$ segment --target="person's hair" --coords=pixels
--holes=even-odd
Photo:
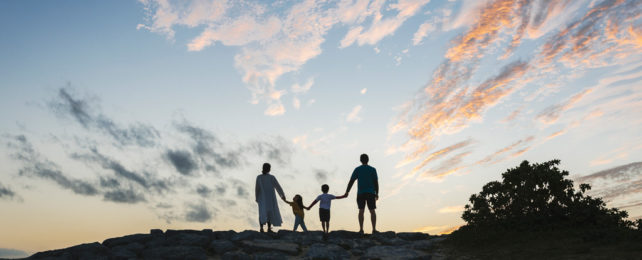
[[[303,209],[304,208],[302,200],[302,196],[301,196],[298,194],[294,196],[293,200],[297,205]]]
[[[323,193],[327,193],[329,190],[329,186],[327,184],[323,184],[321,187]]]
[[[361,154],[360,159],[360,160],[363,164],[367,164],[369,160],[369,159],[368,155],[364,153],[365,154]]]
[[[264,174],[269,173],[271,169],[271,165],[268,163],[264,163],[262,169],[262,173]]]

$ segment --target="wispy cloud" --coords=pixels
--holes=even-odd
[[[563,111],[567,110],[573,107],[573,105],[580,101],[582,98],[584,96],[592,91],[592,89],[586,89],[576,94],[567,100],[559,104],[554,105],[549,107],[545,109],[537,115],[537,119],[544,123],[549,124],[555,123],[558,119]]]
[[[567,69],[577,72],[590,68],[609,66],[619,57],[639,53],[639,47],[633,39],[637,39],[637,31],[609,32],[605,27],[629,28],[639,20],[640,1],[602,1],[591,7],[587,8],[575,3],[560,1],[548,1],[489,0],[468,2],[454,19],[443,26],[445,30],[466,26],[465,31],[453,39],[441,63],[434,71],[431,79],[403,110],[398,120],[391,129],[398,130],[405,129],[409,139],[400,150],[409,150],[408,157],[403,159],[402,164],[425,158],[430,161],[435,151],[434,138],[443,135],[451,135],[459,132],[476,122],[482,122],[486,111],[509,97],[517,90],[537,79],[549,79],[560,78],[560,84],[571,76],[561,75],[560,71]],[[538,115],[538,121],[550,124],[557,122],[565,110],[569,110],[591,92],[593,88],[582,88],[577,94],[558,104],[547,108]],[[522,57],[518,60],[508,59],[516,49],[520,48],[523,38],[536,39],[541,43],[532,56]],[[492,55],[501,69],[495,75],[478,71],[482,60],[492,59]],[[532,147],[528,146],[514,150],[511,146],[495,152],[507,156],[520,156]],[[514,111],[504,121],[514,120],[525,109],[529,110],[531,104],[524,104],[523,108]],[[442,175],[467,165],[463,164],[438,174],[433,170],[433,174]],[[430,169],[432,162],[424,164],[418,163],[415,167]],[[492,161],[495,155],[489,155],[485,160]],[[566,12],[573,15],[559,15]],[[544,140],[550,140],[553,135]],[[556,136],[563,134],[559,131]]]
[[[441,208],[437,211],[440,213],[456,213],[463,212],[464,208],[464,206],[462,205],[457,205],[455,206],[450,206],[442,208]]]
[[[60,116],[65,117],[70,117],[87,130],[95,130],[104,134],[110,137],[120,145],[137,145],[147,147],[155,145],[159,136],[159,132],[153,127],[142,123],[138,123],[123,127],[116,123],[112,119],[101,112],[98,106],[95,98],[82,98],[75,96],[69,83],[68,87],[58,88],[58,97],[49,103],[51,109]]]
[[[23,163],[24,167],[19,170],[19,175],[22,176],[45,179],[56,183],[59,187],[70,190],[76,194],[87,196],[97,195],[99,192],[95,185],[87,181],[70,177],[66,175],[60,170],[58,165],[51,161],[45,158],[36,151],[30,141],[23,135],[18,135],[9,140],[8,146],[14,150],[12,157]]]
[[[578,183],[589,183],[593,188],[590,192],[591,195],[604,198],[606,202],[613,206],[627,206],[628,208],[637,207],[636,203],[642,200],[642,162],[635,162],[614,167],[587,175],[576,177],[573,179]]]
[[[315,1],[311,0],[298,2],[288,6],[278,3],[268,3],[237,1],[191,1],[178,3],[160,0],[143,0],[142,3],[146,13],[145,24],[139,24],[138,28],[161,34],[173,41],[176,28],[184,27],[193,28],[203,27],[202,32],[187,44],[188,51],[200,51],[207,47],[217,43],[229,46],[240,46],[240,50],[235,57],[235,65],[243,75],[243,79],[252,93],[252,103],[264,102],[267,106],[266,115],[275,116],[284,114],[286,110],[281,101],[281,95],[273,95],[281,92],[276,84],[277,80],[286,73],[297,71],[305,64],[322,53],[321,45],[330,29],[336,25],[343,25],[351,28],[341,42],[341,47],[346,47],[356,42],[360,45],[367,44],[374,45],[385,37],[391,35],[409,18],[416,14],[429,0],[402,0],[387,4],[383,1]]]
[[[428,36],[428,34],[436,29],[432,22],[426,22],[422,24],[421,24],[418,29],[413,36],[413,42],[412,40],[414,46],[421,44],[424,38]]]
[[[12,199],[16,197],[17,195],[13,190],[8,187],[4,186],[1,182],[0,185],[0,199]]]
[[[207,207],[206,203],[202,202],[198,204],[188,204],[187,207],[188,209],[185,214],[185,220],[189,221],[190,222],[200,222],[202,223],[207,222],[211,220],[213,216],[213,212]]]
[[[349,122],[357,122],[361,121],[360,113],[362,108],[362,106],[360,105],[356,105],[346,117],[346,121]]]
[[[432,234],[441,235],[445,234],[449,234],[456,230],[462,226],[452,226],[444,225],[442,226],[426,226],[416,229],[413,230],[413,232],[419,232]]]

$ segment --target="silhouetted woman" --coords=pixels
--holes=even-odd
[[[268,232],[272,232],[271,226],[281,226],[282,221],[277,202],[275,191],[278,192],[280,197],[285,200],[285,196],[283,191],[277,180],[273,175],[269,174],[272,166],[268,163],[264,163],[263,166],[262,174],[258,175],[256,179],[255,194],[259,209],[260,232],[264,232],[263,225],[267,223],[268,228]]]

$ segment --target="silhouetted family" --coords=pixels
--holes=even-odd
[[[358,182],[357,195],[358,217],[360,229],[359,232],[363,234],[364,213],[366,204],[370,212],[372,227],[372,233],[376,233],[376,202],[379,190],[377,173],[375,168],[368,165],[369,158],[367,154],[361,154],[360,159],[362,164],[354,169],[345,192],[342,196],[336,196],[328,193],[330,188],[326,183],[321,186],[322,193],[308,206],[304,206],[302,197],[298,194],[293,197],[292,201],[287,201],[282,188],[276,178],[270,174],[271,166],[268,162],[263,164],[262,174],[258,175],[256,179],[255,195],[259,210],[259,215],[260,231],[264,232],[263,226],[267,223],[267,232],[273,232],[271,226],[281,226],[282,220],[277,203],[276,194],[277,192],[281,199],[290,205],[295,216],[294,228],[292,230],[296,231],[300,225],[302,230],[308,232],[304,220],[305,210],[309,210],[319,201],[319,216],[324,234],[324,238],[328,233],[329,229],[331,201],[335,199],[342,199],[348,197],[350,191],[355,181]]]

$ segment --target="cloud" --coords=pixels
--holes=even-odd
[[[29,253],[26,252],[21,250],[15,249],[4,248],[0,248],[0,257],[3,258],[24,258],[29,256]]]
[[[427,37],[428,33],[433,31],[436,29],[432,22],[426,22],[422,24],[421,24],[418,29],[413,36],[413,42],[412,40],[414,46],[421,44],[423,39]]]
[[[348,47],[356,42],[360,46],[367,44],[373,45],[375,44],[385,37],[391,35],[409,18],[415,15],[430,0],[401,0],[396,3],[389,4],[388,9],[397,11],[397,15],[392,17],[384,18],[381,12],[381,9],[377,9],[373,19],[369,28],[367,29],[362,26],[357,26],[352,28],[341,41],[340,48],[344,48]]]
[[[562,112],[571,108],[578,102],[582,99],[582,97],[591,92],[593,89],[586,89],[581,91],[562,103],[551,106],[545,109],[537,115],[537,119],[546,124],[551,124],[556,122],[559,118]]]
[[[143,194],[139,193],[132,189],[116,189],[105,192],[104,197],[104,201],[110,201],[114,202],[121,203],[135,204],[141,202],[145,202],[146,200]]]
[[[437,211],[440,213],[459,213],[464,211],[464,206],[462,205],[458,205],[456,206],[450,206],[442,208]]]
[[[513,157],[522,153],[525,152],[528,147],[523,147],[535,140],[535,136],[529,136],[519,140],[487,156],[483,159],[477,162],[477,164],[494,164],[499,162],[506,158],[505,154],[519,147],[523,148],[513,153]]]
[[[242,78],[251,92],[253,105],[263,101],[267,106],[265,114],[271,116],[281,115],[286,112],[279,97],[271,94],[279,91],[276,86],[276,81],[286,73],[297,71],[310,60],[321,54],[321,47],[329,30],[338,24],[356,28],[345,36],[341,46],[346,47],[356,41],[359,45],[376,43],[385,37],[392,34],[409,18],[417,13],[429,0],[403,0],[385,5],[385,1],[315,1],[311,0],[299,2],[286,6],[280,4],[238,1],[203,1],[175,2],[160,0],[142,0],[146,16],[144,24],[140,24],[136,27],[164,35],[169,39],[174,40],[175,29],[180,27],[195,28],[202,28],[200,34],[189,41],[186,48],[190,51],[200,51],[218,42],[227,46],[239,46],[239,51],[235,56],[235,66],[242,74]]]
[[[90,153],[73,153],[71,156],[72,158],[86,163],[90,165],[97,165],[104,169],[112,172],[116,178],[133,183],[147,190],[162,194],[171,190],[172,190],[172,185],[170,181],[157,179],[153,174],[145,172],[136,172],[128,169],[121,163],[101,153],[95,148],[90,148]],[[126,191],[119,191],[113,196],[125,196],[134,197],[135,193]]]
[[[60,170],[58,165],[41,156],[37,151],[35,151],[32,145],[24,135],[13,136],[8,145],[14,149],[12,157],[23,163],[23,167],[19,171],[19,175],[44,179],[52,181],[62,188],[70,190],[76,194],[88,196],[97,195],[99,192],[95,185],[87,181],[73,178],[67,176]]]
[[[589,191],[590,196],[601,197],[610,205],[625,206],[629,208],[638,207],[637,203],[642,200],[642,162],[634,162],[628,164],[617,166],[590,174],[573,178],[576,183],[587,183],[591,185],[593,189]]]
[[[8,199],[12,199],[18,195],[12,190],[8,187],[4,186],[1,182],[0,185],[0,199],[6,198]]]
[[[205,198],[209,198],[214,191],[207,187],[207,186],[200,184],[199,184],[196,189],[196,193],[202,197]]]
[[[305,93],[309,91],[314,83],[314,78],[310,78],[302,85],[301,85],[297,83],[293,85],[292,85],[291,89],[293,93]]]
[[[314,176],[319,183],[325,183],[327,180],[330,173],[326,170],[320,169],[315,169],[314,172]]]
[[[628,28],[635,25],[639,17],[640,1],[604,1],[592,7],[580,10],[581,4],[555,1],[550,2],[506,0],[489,0],[464,3],[456,19],[447,26],[443,26],[445,30],[466,26],[464,32],[453,38],[440,64],[433,72],[432,77],[425,86],[402,110],[397,121],[393,125],[391,133],[405,129],[408,139],[399,149],[409,151],[409,158],[404,158],[402,162],[413,161],[431,156],[434,138],[443,135],[452,135],[465,129],[475,122],[482,122],[486,111],[511,96],[515,91],[532,82],[545,79],[558,80],[561,85],[573,75],[564,75],[569,69],[576,73],[587,69],[608,66],[630,55],[639,54],[639,46],[631,40],[634,34],[613,29],[611,33],[608,28]],[[537,117],[541,122],[556,123],[563,111],[569,109],[592,89],[583,88],[577,94],[566,101],[546,109]],[[522,39],[525,35],[532,39],[547,36],[540,41],[535,42],[534,54],[516,59],[507,59],[515,50],[521,47]],[[480,63],[489,59],[500,72],[494,75],[486,70],[480,71]],[[511,153],[510,156],[520,156],[531,147],[524,147]],[[460,167],[455,167],[440,174],[434,172],[429,176],[441,175]],[[513,120],[519,113],[515,112],[506,119]],[[553,21],[561,16],[568,22]],[[563,25],[550,28],[542,28],[551,24]],[[528,34],[540,29],[539,35]],[[429,164],[422,167],[430,168]]]
[[[362,108],[362,106],[360,105],[356,105],[346,117],[346,121],[349,122],[357,122],[361,121],[361,117],[359,117],[359,114]]]
[[[166,151],[165,156],[178,172],[184,175],[189,175],[199,167],[192,158],[191,154],[187,151],[181,150],[170,150],[172,149]]]
[[[471,139],[466,140],[462,141],[436,151],[430,154],[423,159],[420,163],[415,166],[411,172],[404,177],[404,179],[412,177],[425,166],[432,161],[440,159],[457,150],[465,148],[475,142]],[[405,160],[396,165],[397,168],[401,167],[417,159],[416,155],[411,154],[407,156]],[[421,148],[420,152],[422,153],[426,150]]]
[[[71,117],[83,127],[88,130],[96,130],[110,137],[120,145],[138,145],[144,147],[150,147],[156,144],[159,134],[157,130],[151,126],[145,124],[139,123],[134,124],[127,127],[123,127],[114,122],[112,119],[102,114],[98,108],[93,106],[97,101],[87,98],[84,99],[76,97],[72,92],[69,84],[67,87],[58,89],[58,97],[49,103],[51,109],[60,116],[65,117]]]
[[[445,234],[449,234],[458,229],[459,229],[460,225],[458,226],[451,226],[446,225],[442,226],[426,226],[413,230],[413,232],[419,232],[432,234],[441,235]]]
[[[300,110],[301,103],[299,99],[295,97],[293,99],[293,107],[298,110],[299,108]]]
[[[185,214],[185,220],[189,222],[195,222],[204,223],[209,221],[212,219],[213,213],[209,210],[204,202],[199,203],[201,204],[188,204],[187,206],[188,210]]]

